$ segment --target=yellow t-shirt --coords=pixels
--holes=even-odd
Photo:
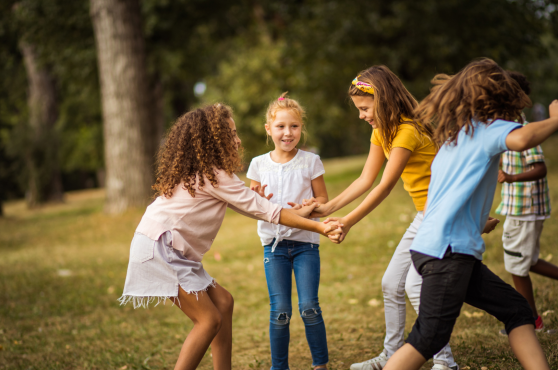
[[[401,176],[405,189],[412,198],[417,211],[423,211],[425,206],[431,175],[431,164],[437,152],[436,148],[433,142],[425,135],[416,130],[412,125],[402,123],[399,127],[391,146],[393,148],[399,147],[407,149],[412,152],[408,162]],[[383,140],[379,129],[374,129],[371,139],[372,144],[382,147],[386,157],[389,161],[389,153],[383,144]]]

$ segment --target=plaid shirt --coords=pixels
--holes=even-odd
[[[549,216],[551,211],[548,186],[546,176],[544,178],[534,181],[507,183],[503,183],[501,192],[502,200],[496,211],[497,214],[513,216],[534,215]],[[514,175],[518,174],[531,170],[534,163],[540,162],[544,162],[544,156],[541,146],[536,147],[522,152],[505,151],[502,155],[502,170],[506,173]]]

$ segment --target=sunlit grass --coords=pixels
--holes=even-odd
[[[192,324],[179,310],[168,302],[155,308],[133,310],[130,306],[120,307],[116,300],[122,292],[128,259],[129,246],[134,230],[142,215],[142,210],[131,211],[119,216],[108,216],[102,212],[104,195],[102,190],[67,193],[65,204],[28,211],[22,201],[8,203],[5,208],[6,217],[0,223],[0,369],[168,369],[173,367],[181,345]],[[385,329],[381,287],[382,275],[398,242],[415,213],[412,202],[399,183],[388,199],[351,231],[346,242],[338,246],[322,239],[321,250],[322,263],[320,301],[326,323],[332,369],[348,369],[351,363],[371,358],[382,350]],[[207,271],[235,297],[233,364],[235,369],[268,369],[270,365],[268,330],[269,304],[263,268],[263,253],[253,220],[228,211],[223,227],[203,263]],[[459,319],[451,341],[455,356],[462,368],[520,369],[505,339],[496,333],[503,327],[495,319],[469,306],[465,306]],[[325,161],[329,196],[335,196],[359,175],[365,156]],[[310,369],[311,359],[302,322],[296,313],[296,292],[294,290],[290,361],[292,369]],[[557,310],[544,318],[547,326],[558,330],[557,282],[534,276],[539,311]],[[485,261],[490,268],[510,283],[510,276],[504,271],[500,227],[486,238],[487,246]],[[541,256],[558,263],[558,218],[554,215],[545,224],[541,245]],[[558,208],[558,136],[545,145],[553,205]],[[553,369],[558,369],[558,336],[539,335]],[[411,328],[416,316],[408,305],[407,333]],[[209,350],[199,368],[212,368]],[[349,207],[338,214],[343,215],[353,207]]]

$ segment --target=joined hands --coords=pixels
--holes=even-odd
[[[329,214],[322,203],[320,203],[313,197],[309,199],[303,199],[302,204],[300,204],[293,202],[286,203],[291,206],[291,211],[301,217],[308,218],[324,217]],[[344,239],[348,232],[348,228],[343,228],[344,224],[337,221],[341,218],[329,218],[322,222],[321,223],[321,234],[328,237],[334,244],[340,244]],[[256,186],[249,188],[268,200],[270,200],[273,196],[273,192],[265,196],[265,189],[268,185],[264,185],[260,186]]]
[[[326,221],[320,223],[320,233],[325,236],[327,236],[332,242],[336,244],[340,244],[343,240],[346,233],[342,228],[343,225],[340,223],[328,221],[331,219],[327,219]],[[316,202],[311,202],[307,205],[303,205],[291,202],[287,203],[292,206],[291,211],[301,217],[308,218],[312,214],[316,208],[320,207],[320,204]]]

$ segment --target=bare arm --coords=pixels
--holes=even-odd
[[[328,196],[327,189],[325,183],[324,176],[322,175],[312,180],[311,184],[314,197],[313,197],[315,201],[321,204],[324,204],[328,202]]]
[[[328,202],[328,196],[326,187],[323,175],[314,179],[311,183],[313,196],[309,199],[303,199],[302,204],[300,205],[293,203],[289,202],[288,204],[295,208],[302,206],[309,205],[315,203],[324,204]]]
[[[373,210],[388,196],[400,177],[409,159],[412,151],[402,148],[395,148],[391,150],[390,158],[385,169],[380,183],[373,189],[359,206],[348,215],[342,218],[332,217],[328,218],[323,222],[342,227],[343,232],[338,241],[343,241],[346,235],[352,227]]]
[[[342,229],[338,229],[336,225],[329,225],[322,222],[317,222],[303,217],[308,217],[308,216],[317,204],[303,207],[298,210],[283,209],[281,210],[279,223],[286,226],[294,228],[302,229],[318,233],[325,236],[333,234],[340,234]],[[331,240],[338,243],[335,239]]]
[[[399,179],[412,153],[410,150],[402,148],[395,148],[391,150],[390,158],[385,169],[380,183],[373,189],[359,206],[345,217],[343,218],[344,224],[350,227],[359,222],[364,217],[374,210],[390,193]]]
[[[385,156],[381,147],[373,144],[371,144],[369,154],[361,175],[346,189],[336,197],[327,203],[315,209],[314,213],[311,217],[324,217],[342,208],[353,201],[371,188],[378,175],[385,160]]]
[[[547,175],[547,170],[546,166],[544,162],[537,162],[532,165],[532,169],[528,171],[519,174],[511,175],[499,170],[498,182],[502,183],[504,182],[511,183],[518,182],[535,181],[543,178]]]
[[[554,100],[549,107],[549,118],[545,120],[531,123],[519,129],[512,131],[506,138],[506,145],[509,150],[516,151],[523,151],[535,147],[543,142],[553,133],[558,130],[558,100]]]
[[[303,229],[319,233],[325,236],[332,233],[340,233],[340,230],[335,231],[336,227],[332,225],[328,225],[323,223],[307,219],[310,214],[317,204],[312,204],[305,207],[297,207],[297,209],[282,209],[280,215],[279,223],[286,226],[296,228]],[[250,189],[256,192],[261,196],[269,200],[274,195],[272,194],[265,196],[265,188],[267,185],[261,185],[261,183],[251,179]],[[325,189],[325,183],[322,175],[311,183],[314,184],[314,181],[320,179],[323,185],[323,190],[318,190],[318,194],[323,198],[324,196],[323,192],[325,192],[325,202],[327,202],[327,192]],[[334,238],[334,242],[339,243]]]

